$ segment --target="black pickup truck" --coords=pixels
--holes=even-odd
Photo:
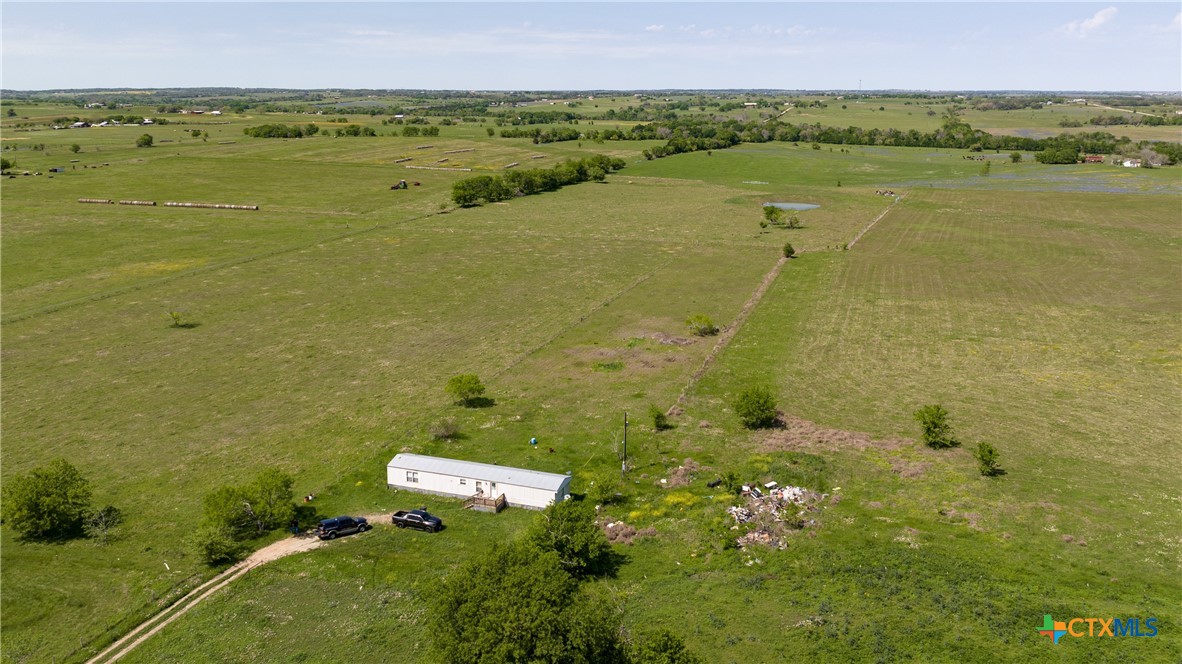
[[[321,520],[316,529],[316,535],[321,539],[334,539],[338,536],[350,534],[358,532],[363,532],[371,528],[366,519],[362,517],[341,516],[336,518]]]
[[[443,526],[441,519],[430,514],[423,510],[412,510],[408,511],[398,511],[392,515],[392,523],[399,528],[413,528],[432,533],[439,531]]]

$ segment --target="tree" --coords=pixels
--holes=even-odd
[[[763,215],[768,224],[775,226],[779,225],[783,222],[785,214],[784,210],[773,205],[765,204],[763,207]]]
[[[783,254],[785,258],[792,258],[796,253],[793,247],[790,243],[786,243],[783,248]]]
[[[941,405],[926,405],[912,415],[921,426],[923,442],[928,446],[935,449],[940,449],[958,446],[952,427],[948,420],[948,413]]]
[[[541,551],[555,553],[562,568],[577,579],[606,571],[610,561],[610,544],[603,533],[595,523],[595,513],[590,505],[581,501],[563,500],[552,504],[543,510],[527,532],[526,541]]]
[[[699,336],[710,336],[718,333],[719,329],[708,316],[701,314],[697,314],[687,319],[686,324],[694,335]]]
[[[1001,474],[1001,469],[998,464],[1000,455],[996,449],[991,445],[981,441],[974,452],[974,456],[978,463],[979,470],[981,475],[991,477]]]
[[[253,518],[245,508],[250,505],[250,500],[243,488],[230,485],[225,485],[205,495],[203,499],[203,524],[226,534],[234,540],[244,538],[253,531]]]
[[[776,399],[771,390],[765,387],[754,387],[747,389],[740,393],[733,406],[744,427],[749,429],[768,428],[775,424],[778,416]]]
[[[668,629],[660,628],[654,631],[642,632],[631,648],[629,660],[632,664],[700,664],[702,660],[695,654],[687,649],[682,639]]]
[[[495,130],[491,127],[489,127],[485,129],[487,134],[491,139],[495,134]]]
[[[614,662],[623,661],[623,648],[618,636],[621,617],[613,602],[605,601],[579,589],[577,581],[563,570],[554,551],[540,552],[522,541],[510,545],[494,544],[490,551],[475,557],[442,581],[431,595],[433,599],[428,609],[428,632],[433,636],[431,646],[439,660],[460,664],[475,662]]]
[[[152,147],[154,141],[153,137],[149,134],[145,133],[139,137],[136,141],[136,147]]]
[[[658,431],[664,431],[672,428],[672,427],[665,412],[655,405],[650,405],[649,410],[649,414],[653,421],[654,430]]]
[[[287,524],[295,515],[295,506],[293,500],[293,489],[294,479],[289,475],[275,468],[268,468],[258,474],[247,492],[254,502],[253,511],[256,529],[259,534]]]
[[[89,483],[74,466],[64,459],[60,458],[52,461],[46,466],[33,469],[28,475],[16,475],[5,484],[2,494],[2,520],[21,537],[27,539],[61,539],[80,535],[90,508],[91,492]]]
[[[225,485],[206,495],[203,500],[204,513],[202,525],[209,526],[211,532],[223,533],[236,540],[257,536],[280,526],[286,525],[295,514],[292,489],[294,481],[289,475],[276,469],[266,469],[259,473],[250,484],[242,486]]]
[[[198,527],[189,539],[189,544],[197,553],[202,562],[208,565],[216,565],[235,562],[241,558],[245,549],[228,527],[205,523]]]
[[[1010,154],[1010,158],[1012,163],[1020,163],[1022,160],[1022,153],[1015,151]]]
[[[979,176],[985,177],[989,175],[991,170],[991,162],[986,161],[979,170]]]
[[[81,147],[80,145],[75,143],[70,146],[70,148],[71,152],[76,154],[80,152],[81,151]]]
[[[444,390],[455,399],[456,403],[469,407],[476,405],[486,390],[478,376],[471,374],[461,374],[449,378]]]
[[[14,161],[7,159],[0,159],[0,172],[6,172],[10,169],[15,167],[16,165]]]

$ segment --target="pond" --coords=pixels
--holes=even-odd
[[[802,211],[816,209],[820,207],[819,205],[806,203],[784,202],[768,202],[763,204],[765,207],[769,206],[779,208],[785,210]]]

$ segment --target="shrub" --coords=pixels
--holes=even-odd
[[[692,333],[697,336],[710,336],[718,333],[719,329],[712,321],[709,317],[703,314],[697,314],[687,319],[686,323]]]
[[[432,423],[429,428],[429,432],[434,440],[454,440],[459,434],[459,426],[457,421],[453,418],[443,418]]]
[[[974,452],[974,456],[978,463],[978,467],[981,475],[990,477],[998,475],[1002,472],[998,464],[1000,454],[993,446],[984,442],[980,442]]]
[[[649,409],[649,413],[653,421],[654,430],[659,431],[663,431],[673,428],[665,412],[655,405],[650,405]]]
[[[105,543],[111,530],[120,524],[123,519],[121,510],[116,507],[109,505],[101,509],[90,512],[87,516],[84,526],[87,534]]]
[[[608,505],[617,502],[620,498],[619,494],[621,485],[619,474],[612,471],[608,471],[595,476],[588,485],[587,497],[590,502],[599,505]]]
[[[445,387],[445,391],[454,398],[456,403],[469,407],[475,405],[480,397],[484,394],[486,389],[477,376],[472,374],[460,374],[449,379]]]
[[[935,449],[943,449],[957,446],[952,427],[948,420],[948,412],[941,406],[937,404],[925,406],[913,414],[916,421],[920,423],[922,430],[922,440],[928,446]]]
[[[770,389],[763,387],[755,387],[747,389],[740,393],[733,406],[736,413],[745,427],[749,429],[767,428],[774,425],[777,419],[777,404],[775,398]]]
[[[660,628],[654,631],[642,632],[632,646],[629,659],[634,664],[699,664],[703,661],[694,653],[687,649],[682,639],[666,628]]]
[[[59,458],[42,467],[35,468],[28,475],[17,475],[5,483],[2,496],[2,515],[5,524],[24,539],[59,539],[80,535],[90,509],[91,491],[88,482],[75,467],[64,459]]]
[[[142,134],[136,141],[136,147],[152,147],[154,141],[153,137],[149,134]]]
[[[783,254],[785,258],[792,258],[796,253],[793,247],[790,243],[786,243],[783,248]]]

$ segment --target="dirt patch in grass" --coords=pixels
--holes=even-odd
[[[762,443],[762,448],[769,451],[794,450],[815,448],[830,449],[848,449],[863,450],[869,448],[875,448],[891,450],[897,449],[912,442],[902,439],[876,439],[865,433],[824,427],[813,422],[792,416],[783,415],[779,418],[782,426],[768,433]],[[930,464],[921,462],[920,473]]]
[[[672,336],[661,332],[655,332],[646,336],[656,341],[661,344],[668,345],[684,346],[696,343],[696,339]]]
[[[908,479],[913,479],[922,476],[925,472],[931,466],[931,462],[919,461],[911,461],[896,458],[891,460],[891,464],[892,470],[901,477]]]

